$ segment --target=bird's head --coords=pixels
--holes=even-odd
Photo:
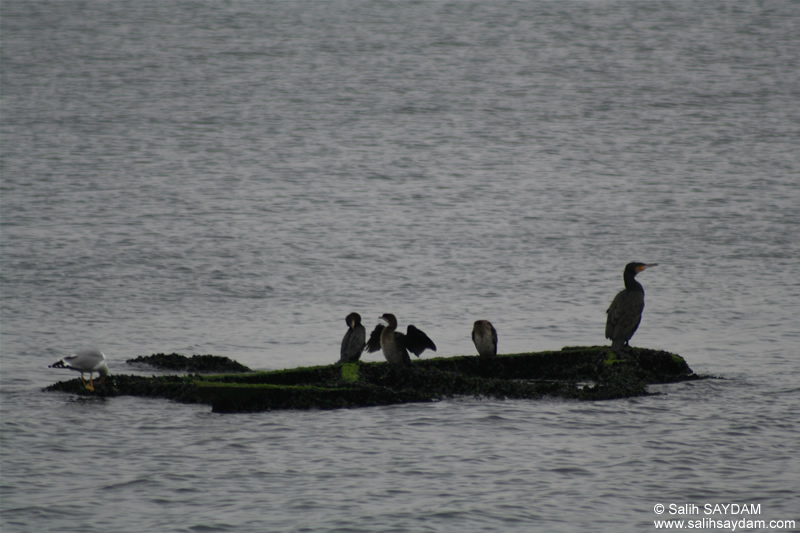
[[[625,274],[633,275],[634,276],[639,273],[648,268],[653,267],[658,265],[656,264],[648,264],[637,262],[633,262],[627,264],[625,268]]]
[[[353,312],[346,316],[346,323],[347,323],[349,327],[353,328],[361,324],[361,317],[358,313],[354,312]]]
[[[378,318],[386,322],[388,326],[392,327],[396,327],[397,325],[397,321],[396,317],[392,314],[388,313],[386,313],[381,316]]]

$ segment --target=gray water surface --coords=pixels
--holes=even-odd
[[[800,3],[789,1],[505,1],[155,2],[6,0],[0,13],[2,130],[0,368],[2,406],[0,520],[3,531],[211,532],[216,531],[646,531],[654,529],[655,504],[761,504],[761,520],[800,520],[800,318],[800,31]],[[488,318],[498,328],[501,354],[604,343],[605,308],[622,285],[622,267],[633,260],[660,264],[638,277],[648,293],[644,319],[631,344],[679,352],[696,372],[724,378],[650,388],[658,396],[598,403],[466,399],[355,410],[216,415],[206,407],[135,398],[91,399],[42,392],[43,386],[76,376],[46,366],[74,350],[95,346],[107,353],[112,373],[148,373],[123,361],[157,352],[225,355],[259,370],[334,363],[349,311],[360,312],[369,330],[385,311],[426,331],[444,356],[472,354],[471,323]]]

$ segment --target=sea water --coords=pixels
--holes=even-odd
[[[704,515],[704,504],[760,505],[757,520],[800,520],[800,319],[800,4],[788,0],[643,2],[630,0],[390,2],[376,0],[151,2],[5,0],[1,11],[2,137],[0,324],[2,423],[0,521],[3,531],[213,532],[218,531],[650,531],[658,519],[741,519],[735,514]],[[469,335],[473,320],[489,319],[498,329],[500,354],[604,344],[605,313],[629,260],[659,263],[639,276],[647,295],[643,321],[631,344],[680,353],[695,372],[719,378],[649,388],[654,396],[596,403],[468,399],[361,409],[217,415],[208,407],[129,397],[97,399],[41,391],[46,385],[78,375],[46,366],[77,349],[94,346],[106,352],[112,373],[149,373],[124,361],[156,352],[225,355],[258,370],[334,363],[350,311],[360,312],[369,330],[386,311],[428,333],[439,349],[421,357],[475,354]]]

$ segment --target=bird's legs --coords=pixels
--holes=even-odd
[[[94,388],[93,381],[92,377],[93,377],[92,373],[90,371],[90,379],[88,385],[85,380],[82,371],[81,375],[81,379],[83,384],[86,389],[91,391],[94,392]]]

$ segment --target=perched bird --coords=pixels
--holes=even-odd
[[[634,279],[636,275],[647,268],[658,265],[633,262],[626,265],[624,272],[625,289],[617,294],[607,311],[607,322],[605,332],[605,337],[612,340],[612,350],[618,353],[628,346],[628,342],[637,330],[640,323],[644,306],[644,290],[641,284]]]
[[[497,355],[497,345],[498,339],[496,330],[490,322],[486,320],[479,320],[474,322],[472,333],[472,339],[478,352],[481,357],[491,357]]]
[[[386,313],[379,318],[387,323],[388,325],[378,324],[372,332],[365,349],[371,353],[381,349],[387,361],[392,364],[401,365],[410,365],[410,357],[408,353],[410,351],[418,357],[426,349],[437,350],[434,342],[423,332],[412,325],[408,326],[406,334],[397,332],[397,318],[392,314]]]
[[[74,354],[65,357],[48,367],[50,368],[65,368],[81,372],[81,380],[86,389],[94,392],[94,385],[92,375],[96,371],[100,376],[100,383],[102,384],[109,373],[105,355],[101,351],[94,349],[80,350]],[[84,375],[87,371],[90,376],[89,383],[85,382]]]
[[[359,361],[361,354],[365,347],[366,331],[364,327],[361,323],[361,317],[358,313],[352,312],[345,318],[348,325],[348,329],[342,341],[340,353],[340,363],[355,362]]]

